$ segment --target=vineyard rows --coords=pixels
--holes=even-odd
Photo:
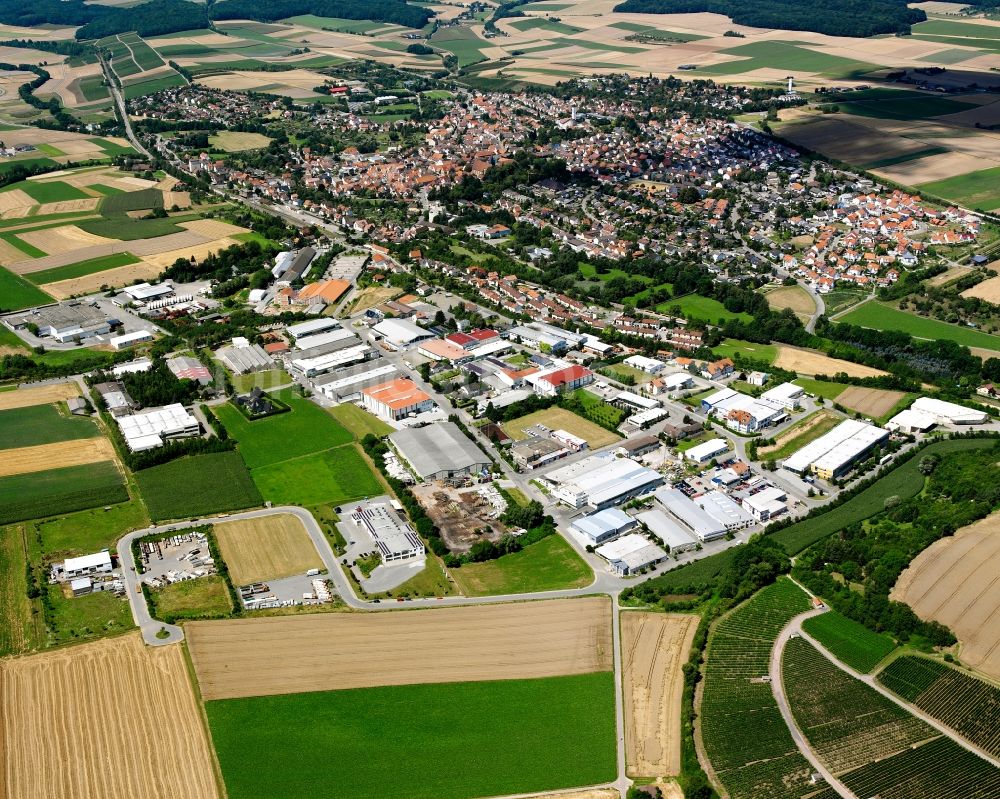
[[[778,582],[764,589],[721,621],[710,635],[701,703],[701,727],[705,750],[719,778],[733,799],[767,796],[771,799],[799,799],[817,791],[817,786],[809,784],[810,766],[798,750],[782,717],[769,682],[759,680],[768,674],[772,647],[778,634],[791,618],[810,608],[808,596],[787,578],[780,578]]]
[[[803,630],[815,639],[840,661],[859,672],[868,673],[886,656],[895,648],[895,642],[887,635],[873,632],[859,623],[833,611],[806,619],[802,625]]]
[[[876,677],[880,683],[904,699],[913,703],[926,713],[955,730],[967,739],[995,756],[1000,756],[1000,689],[939,662],[915,656],[904,656],[894,661]]]

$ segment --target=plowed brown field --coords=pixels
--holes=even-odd
[[[683,682],[682,667],[688,656],[698,621],[698,616],[625,611],[621,617],[627,771],[630,775],[647,777],[674,775],[680,771],[680,723]]]
[[[940,539],[921,553],[902,574],[890,595],[891,599],[907,603],[920,618],[937,620],[951,628],[961,643],[960,658],[965,663],[996,679],[1000,679],[1000,546],[1000,514],[995,514],[959,530],[954,536]]]
[[[57,402],[71,398],[80,396],[80,389],[76,384],[68,383],[61,383],[52,385],[0,392],[0,410],[5,410]]]
[[[388,613],[342,614],[194,622],[186,626],[189,647],[202,693],[206,700],[376,686],[487,680],[522,679],[603,671],[612,669],[612,650],[610,602],[604,597],[442,608]]]
[[[904,392],[854,386],[846,389],[836,398],[836,402],[845,407],[876,419],[890,412],[905,396]]]
[[[219,797],[208,740],[179,646],[147,648],[136,634],[0,662],[0,753],[6,785],[6,799],[211,799]]]
[[[0,463],[0,477],[15,475],[111,460],[115,460],[115,450],[107,439],[100,437],[65,441],[33,446],[4,450]]]
[[[307,532],[298,518],[289,514],[222,523],[215,526],[215,533],[221,553],[227,565],[233,582],[238,585],[301,574],[312,568],[321,568],[323,564]]]

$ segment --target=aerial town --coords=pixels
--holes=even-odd
[[[365,799],[993,799],[1000,796],[1000,321],[1000,94],[995,4],[875,2],[869,13],[833,0],[826,16],[760,0],[741,8],[664,0],[434,3],[315,0],[39,4],[0,1],[0,451],[0,799]]]

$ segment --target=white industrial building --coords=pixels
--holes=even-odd
[[[412,529],[387,502],[358,504],[351,516],[357,524],[369,533],[383,563],[387,563],[425,555],[425,548],[421,540]]]
[[[340,327],[341,325],[340,321],[332,317],[321,317],[319,318],[288,326],[286,329],[288,334],[297,342],[299,338],[315,335]]]
[[[112,569],[112,561],[108,549],[100,552],[66,559],[62,562],[61,567],[56,569],[53,573],[56,579],[63,581],[69,581],[100,574],[110,573]]]
[[[636,413],[628,417],[625,422],[626,426],[637,430],[641,430],[646,428],[665,418],[669,415],[667,410],[661,407],[658,407]]]
[[[738,424],[739,433],[751,433],[777,423],[787,417],[786,406],[778,401],[754,398],[731,389],[725,388],[701,400],[701,408],[705,413],[724,420],[729,424],[736,415],[743,417]]]
[[[811,472],[824,479],[835,478],[846,472],[880,443],[889,437],[889,431],[858,420],[846,420],[832,430],[799,450],[784,461],[784,468],[797,474]]]
[[[666,366],[664,362],[641,355],[636,354],[624,359],[624,364],[649,374],[657,374],[663,370]]]
[[[779,385],[761,394],[760,399],[770,403],[776,403],[788,410],[793,410],[799,408],[801,399],[804,394],[804,389],[792,383],[787,382]]]
[[[221,348],[215,351],[215,356],[231,371],[236,374],[243,374],[258,371],[269,370],[275,366],[271,358],[263,348],[258,345],[252,345],[243,338],[233,338],[232,345]]]
[[[556,499],[574,508],[581,508],[589,505],[600,511],[647,493],[663,483],[663,478],[658,472],[647,468],[628,458],[616,458],[611,452],[589,457],[549,473],[545,479],[553,485],[552,494]]]
[[[422,480],[434,480],[480,473],[490,466],[490,460],[475,443],[468,438],[457,425],[451,422],[440,422],[419,428],[407,428],[390,434],[389,440],[401,457]]]
[[[661,407],[661,402],[653,398],[640,395],[630,391],[621,391],[613,398],[612,403],[620,407],[638,411],[645,411]]]
[[[142,329],[110,338],[109,341],[113,349],[118,350],[129,348],[138,344],[150,342],[154,340],[154,334],[151,330]]]
[[[753,516],[739,504],[727,495],[719,491],[710,491],[694,498],[694,502],[719,523],[725,526],[726,530],[730,532],[743,529],[755,523]]]
[[[199,421],[178,402],[159,409],[146,410],[132,415],[115,417],[127,445],[131,451],[138,452],[160,447],[169,440],[198,436],[200,432]]]
[[[961,425],[982,424],[986,422],[988,417],[986,412],[930,397],[920,397],[912,404],[911,409],[928,414],[936,418],[939,424]]]
[[[168,280],[162,283],[154,285],[144,282],[123,288],[121,292],[137,303],[144,303],[163,298],[174,293],[174,287]]]
[[[783,513],[787,510],[787,495],[785,491],[777,487],[771,486],[742,499],[742,505],[753,518],[761,522],[766,522]]]
[[[721,523],[678,489],[674,488],[663,488],[656,492],[655,496],[658,503],[676,519],[680,521],[702,543],[722,537],[727,533],[726,525]]]
[[[904,433],[925,433],[938,424],[938,417],[928,413],[911,408],[902,411],[891,418],[886,424],[887,429]]]
[[[678,372],[658,378],[662,381],[662,390],[671,393],[687,388],[692,386],[694,382],[693,378],[688,372]]]
[[[389,318],[378,323],[372,329],[373,336],[396,350],[402,350],[412,345],[428,339],[435,338],[434,334],[405,319]]]
[[[680,553],[696,547],[699,543],[693,534],[659,508],[638,513],[636,517],[654,535],[661,540],[671,553]]]
[[[361,344],[314,357],[294,358],[289,362],[290,367],[308,379],[328,372],[372,359],[377,356],[377,352],[367,345]]]
[[[634,533],[619,538],[596,549],[596,553],[607,560],[612,570],[619,576],[628,576],[661,562],[667,558],[667,553],[660,547],[652,543],[642,535]]]
[[[570,529],[585,538],[590,545],[596,545],[605,543],[634,528],[638,524],[635,519],[622,511],[614,508],[609,508],[588,516],[582,517],[576,520],[570,525]]]
[[[730,446],[725,439],[719,438],[715,438],[697,445],[687,450],[684,454],[684,458],[698,463],[702,463],[728,451]]]
[[[384,363],[376,365],[368,362],[339,371],[318,376],[312,381],[313,388],[326,397],[335,401],[340,401],[360,399],[362,390],[385,382],[394,378],[398,370],[394,365]]]

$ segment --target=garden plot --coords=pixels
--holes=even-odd
[[[354,614],[195,622],[187,627],[189,645],[203,697],[207,700],[377,686],[530,678],[610,670],[612,654],[610,604],[605,597],[507,604],[440,608],[402,613]]]

